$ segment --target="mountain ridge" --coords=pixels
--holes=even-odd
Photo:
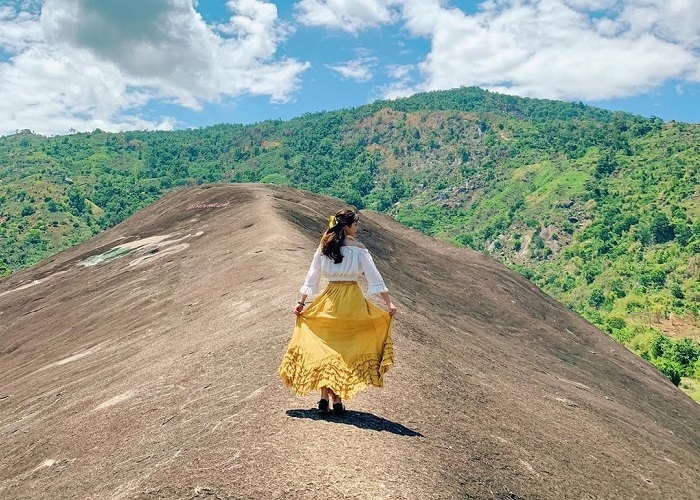
[[[319,420],[311,409],[316,397],[294,398],[275,373],[294,324],[291,309],[327,215],[344,204],[339,200],[287,188],[258,185],[211,185],[170,194],[117,226],[38,265],[0,281],[0,433],[0,492],[9,497],[219,498],[318,498],[330,494],[343,498],[582,498],[672,498],[697,493],[700,408],[650,365],[547,296],[527,280],[481,254],[432,240],[377,212],[363,211],[360,238],[372,253],[400,311],[394,328],[397,366],[387,374],[384,390],[367,390],[348,402],[348,420]]]
[[[271,121],[249,126],[223,125],[191,131],[103,133],[44,138],[25,133],[0,140],[0,276],[28,265],[110,227],[174,188],[212,182],[261,182],[288,185],[334,196],[361,207],[377,209],[431,236],[488,253],[510,266],[664,371],[675,383],[688,385],[700,376],[700,148],[700,126],[601,110],[574,103],[518,98],[469,87],[373,103],[357,108],[306,115],[287,122]]]

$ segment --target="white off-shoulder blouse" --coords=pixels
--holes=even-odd
[[[304,283],[300,290],[301,294],[310,295],[318,294],[320,281],[322,275],[329,281],[356,281],[360,275],[364,274],[368,283],[367,294],[378,294],[388,291],[383,279],[376,267],[368,250],[357,246],[341,246],[340,251],[343,258],[342,262],[337,264],[331,259],[322,254],[319,247],[315,253]]]

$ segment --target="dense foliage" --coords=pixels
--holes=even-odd
[[[700,126],[610,112],[576,103],[527,99],[490,93],[476,88],[427,93],[393,101],[381,101],[354,109],[312,114],[286,122],[270,121],[249,126],[223,125],[187,131],[77,134],[46,138],[25,131],[0,139],[0,277],[39,261],[123,220],[170,189],[210,182],[273,182],[333,195],[359,207],[377,209],[432,236],[486,252],[525,275],[561,301],[654,363],[677,384],[681,376],[700,378],[700,177]]]

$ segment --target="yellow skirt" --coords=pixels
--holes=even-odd
[[[280,375],[285,384],[293,389],[296,394],[302,395],[327,386],[338,396],[348,399],[367,386],[382,387],[384,374],[393,363],[393,345],[391,337],[392,316],[366,300],[356,282],[331,282],[323,293],[315,299],[297,319],[290,344],[279,368]]]

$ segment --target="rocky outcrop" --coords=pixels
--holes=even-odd
[[[321,420],[313,410],[317,396],[299,399],[284,388],[276,372],[295,322],[291,310],[327,216],[343,205],[338,200],[284,188],[255,185],[216,185],[176,192],[79,246],[0,282],[0,498],[296,498],[440,499],[445,498],[699,498],[700,407],[671,384],[656,369],[544,294],[527,280],[478,253],[436,242],[380,214],[363,211],[360,238],[370,249],[399,307],[394,329],[396,367],[387,374],[385,389],[365,391],[349,402],[346,418]]]

